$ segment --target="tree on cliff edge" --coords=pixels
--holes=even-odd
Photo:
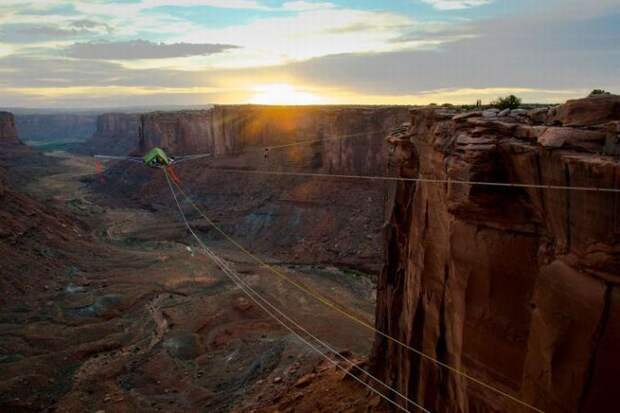
[[[508,109],[516,109],[522,104],[522,100],[514,95],[510,95],[505,97],[501,97],[497,100],[491,102],[491,106],[493,106],[501,110]]]

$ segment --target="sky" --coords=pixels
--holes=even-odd
[[[280,104],[415,104],[442,103],[471,104],[514,93],[529,102],[552,103],[586,95],[594,87],[620,93],[620,0],[319,0],[0,0],[0,107],[74,107],[85,108],[164,105],[195,105],[241,103]]]

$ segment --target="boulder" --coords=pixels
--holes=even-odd
[[[571,100],[560,106],[553,108],[547,120],[548,123],[559,124],[565,126],[571,126],[575,127],[582,126],[591,126],[598,125],[614,121],[620,121],[620,96],[616,95],[595,95],[583,99]]]
[[[526,116],[528,115],[528,111],[524,109],[514,109],[510,111],[510,116],[517,117],[522,116]]]
[[[494,118],[498,116],[499,112],[499,110],[497,109],[489,109],[482,112],[482,116],[485,118]]]
[[[483,115],[481,111],[473,111],[471,112],[467,112],[455,115],[452,119],[454,121],[459,121],[464,120],[475,117],[479,117]]]
[[[613,155],[615,156],[620,155],[620,122],[612,122],[608,124],[605,145],[604,153],[607,155]]]
[[[547,119],[549,112],[549,108],[544,107],[546,108],[539,108],[531,110],[527,112],[527,115],[534,123],[541,124],[547,123]]]
[[[566,147],[578,148],[588,150],[596,151],[605,141],[606,136],[603,132],[557,127],[548,127],[537,140],[539,144],[546,148],[555,149]]]

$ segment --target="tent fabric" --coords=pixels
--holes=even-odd
[[[150,150],[143,158],[145,164],[149,166],[163,165],[167,165],[171,164],[171,160],[161,148],[156,147]]]

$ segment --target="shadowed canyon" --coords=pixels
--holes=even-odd
[[[620,96],[600,95],[556,105],[501,110],[488,107],[471,110],[459,107],[217,105],[209,109],[65,116],[50,123],[71,144],[37,149],[21,142],[22,131],[35,139],[43,115],[0,114],[0,301],[0,411],[12,412],[317,412],[417,411],[448,412],[605,412],[614,404],[615,373],[620,370],[619,272],[620,268]],[[330,344],[325,358],[268,315],[223,268],[228,269],[306,329],[301,338],[316,336]],[[142,163],[93,155],[140,157],[156,146],[177,160],[167,169],[148,168]],[[223,260],[212,261],[187,227]],[[178,208],[170,189],[180,188]],[[187,155],[209,155],[183,161]]]

